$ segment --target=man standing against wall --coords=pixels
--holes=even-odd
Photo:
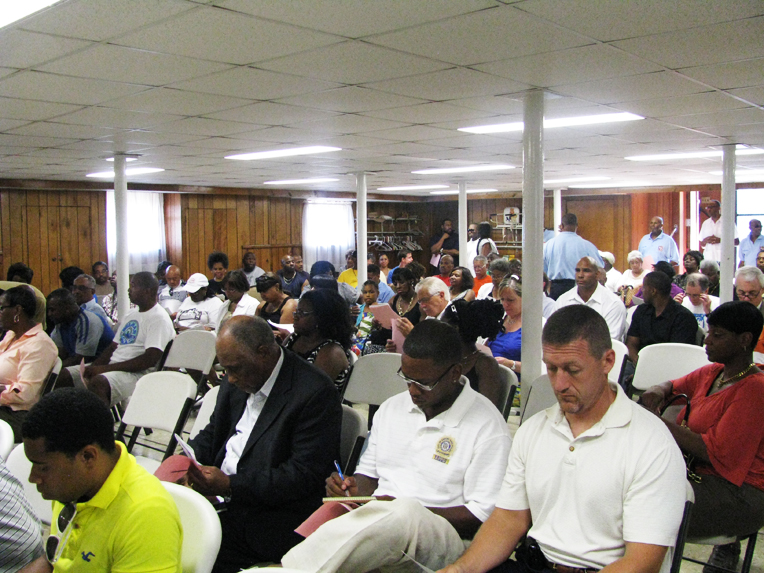
[[[700,245],[703,250],[704,259],[716,261],[717,263],[721,263],[721,244],[722,226],[720,202],[713,199],[705,209],[709,217],[701,226],[699,235]],[[735,237],[734,244],[738,246],[739,242],[737,238],[737,228],[735,227],[734,235]]]
[[[655,216],[649,222],[650,232],[642,238],[639,244],[638,249],[642,255],[644,261],[647,256],[651,257],[653,263],[661,261],[668,261],[672,266],[676,267],[679,262],[678,248],[673,238],[663,232],[663,226],[664,222],[661,217]]]

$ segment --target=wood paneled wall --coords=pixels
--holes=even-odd
[[[196,272],[209,274],[206,263],[209,253],[218,250],[228,254],[231,270],[240,268],[245,246],[257,255],[258,266],[267,271],[279,270],[281,257],[288,253],[302,254],[302,221],[303,199],[246,195],[202,195],[184,194],[180,196],[179,206],[182,246],[181,268],[184,277]],[[171,202],[175,211],[174,198]]]
[[[10,265],[15,262],[24,262],[34,270],[33,285],[46,294],[60,286],[58,275],[63,268],[76,265],[89,273],[92,263],[98,260],[106,260],[106,192],[72,191],[30,191],[6,190],[0,193],[0,219],[2,228],[3,274],[4,279]]]
[[[631,197],[626,195],[614,195],[610,196],[576,197],[563,198],[563,213],[575,213],[579,222],[578,234],[596,245],[599,250],[612,252],[616,259],[615,267],[622,272],[627,268],[626,257],[631,248],[629,242],[631,234]]]

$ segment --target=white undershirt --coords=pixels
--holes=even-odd
[[[252,431],[280,372],[284,359],[284,351],[280,349],[280,356],[270,376],[260,390],[248,397],[245,410],[237,424],[235,434],[230,437],[226,445],[226,454],[220,470],[227,475],[235,475],[237,471],[237,466]]]

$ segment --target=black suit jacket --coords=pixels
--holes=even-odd
[[[292,530],[320,506],[325,489],[325,480],[334,469],[333,461],[339,459],[340,434],[342,413],[339,397],[332,381],[327,375],[288,350],[284,350],[284,360],[281,370],[257,420],[237,466],[237,474],[230,476],[231,492],[230,510],[249,532],[250,544],[259,548],[258,553],[266,555],[292,535]],[[224,378],[210,422],[190,443],[200,464],[220,467],[226,455],[225,447],[244,411],[249,394],[237,388]]]

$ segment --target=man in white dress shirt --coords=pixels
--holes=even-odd
[[[699,234],[700,245],[703,250],[704,259],[716,261],[717,263],[721,263],[721,238],[722,230],[721,209],[720,202],[716,200],[712,200],[705,209],[709,216],[701,226]],[[734,236],[734,244],[738,246],[737,229],[735,225]]]

